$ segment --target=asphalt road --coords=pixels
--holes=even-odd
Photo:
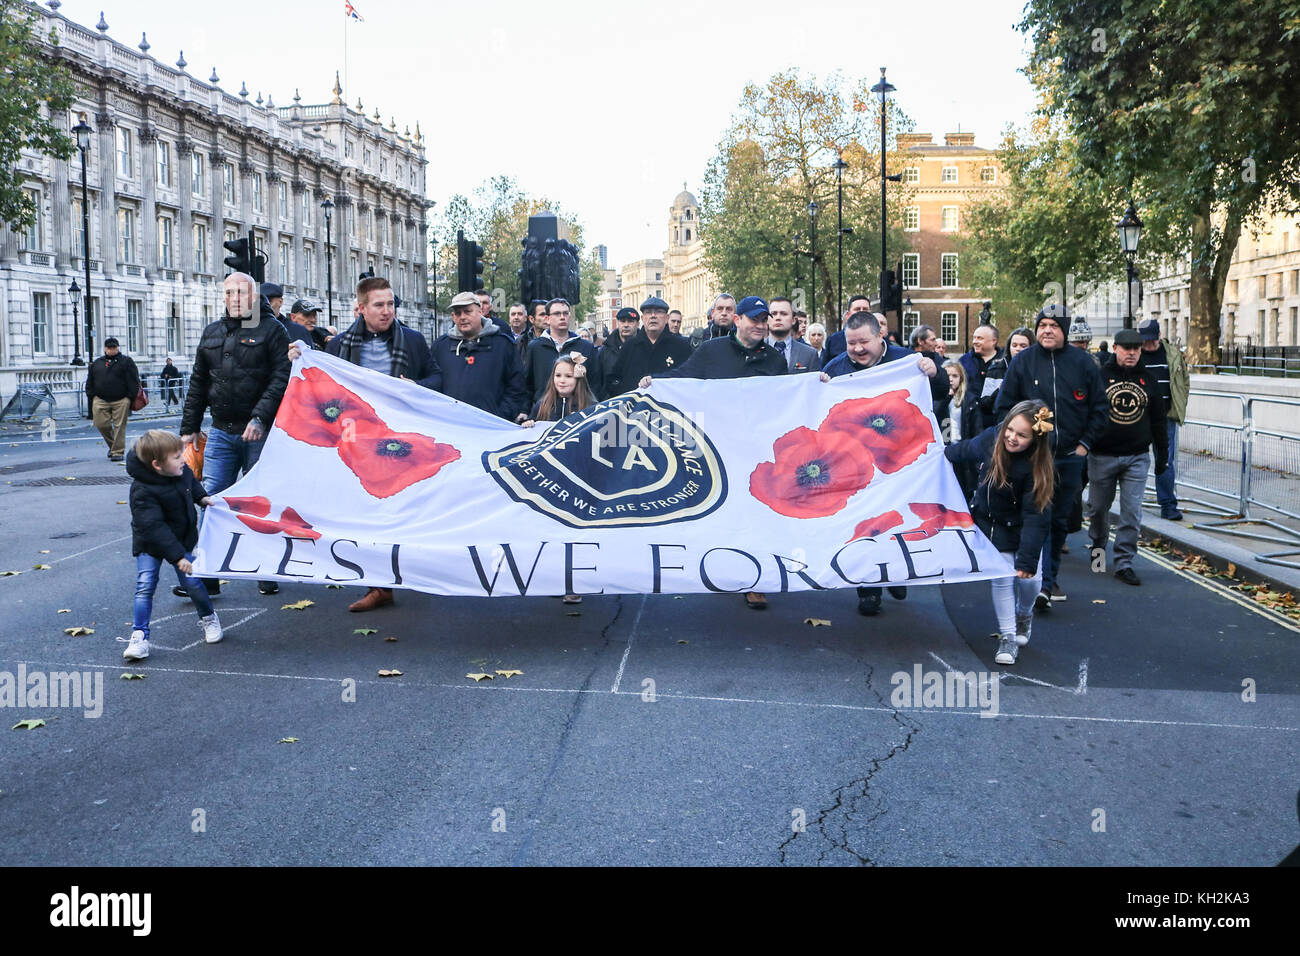
[[[397,607],[359,616],[345,609],[361,592],[286,584],[276,597],[261,597],[252,582],[231,582],[215,602],[229,635],[221,645],[203,645],[192,607],[159,585],[151,659],[122,668],[134,584],[124,475],[93,431],[61,424],[53,442],[9,427],[0,433],[0,569],[24,572],[0,579],[0,672],[102,672],[102,716],[87,720],[77,708],[3,706],[0,753],[0,865],[287,864],[988,864],[1273,865],[1300,841],[1294,806],[1300,779],[1300,631],[1143,552],[1138,590],[1087,570],[1085,536],[1073,536],[1061,579],[1070,599],[1036,621],[1033,639],[1012,669],[996,666],[987,584],[916,588],[873,620],[857,616],[854,593],[772,595],[769,611],[748,611],[738,596],[589,597],[576,611],[551,598],[446,598],[399,591]],[[997,716],[985,719],[977,707],[895,706],[896,674],[975,672],[988,697],[997,671]],[[523,674],[475,683],[468,672],[520,669]],[[8,730],[29,717],[47,721],[36,730]],[[106,485],[64,480],[70,476],[124,480]],[[304,597],[316,603],[302,612],[281,608]],[[72,626],[94,627],[90,636],[66,636]],[[1255,700],[1243,701],[1243,681],[1253,682]]]

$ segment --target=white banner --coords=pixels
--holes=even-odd
[[[918,585],[1008,576],[1013,570],[972,523],[932,415],[929,383],[911,359],[823,383],[813,374],[717,381],[658,379],[649,390],[620,396],[558,421],[525,429],[412,383],[369,371],[320,352],[307,352],[298,361],[258,465],[206,509],[195,567],[205,576],[405,588],[450,595],[494,596],[619,593],[772,592],[868,585]]]

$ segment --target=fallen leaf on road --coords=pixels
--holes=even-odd
[[[392,669],[394,670],[378,670],[378,676],[383,677],[397,677],[402,676],[402,672],[399,670]]]
[[[88,635],[94,633],[94,629],[86,626],[77,626],[69,628],[65,628],[63,633],[74,637]]]
[[[1107,603],[1104,599],[1094,599],[1092,603],[1097,604],[1101,604],[1103,605]]]
[[[469,673],[465,675],[468,679],[472,679],[476,682],[479,682],[485,679],[489,680],[493,680],[493,675],[485,673]]]
[[[1236,573],[1236,567],[1234,563],[1229,562],[1227,565],[1227,574],[1231,577],[1235,577]]]
[[[72,609],[58,609],[56,613],[61,614],[70,613]]]
[[[831,620],[812,618],[806,618],[803,623],[816,627],[831,627]]]
[[[514,676],[518,676],[524,673],[520,670],[503,670],[499,669],[495,671],[497,675],[507,678]]]
[[[40,719],[27,719],[19,722],[12,727],[11,730],[24,729],[29,730],[45,726],[45,721]]]
[[[673,599],[676,600],[684,600],[684,596],[680,595],[675,595]]]
[[[358,628],[353,631],[354,634],[367,635],[377,633],[379,629],[371,628]]]
[[[22,573],[21,571],[9,570],[0,571],[0,576],[13,576],[18,575]]]
[[[300,739],[296,737],[286,737],[281,739],[276,743],[283,744],[290,744],[299,742]]]
[[[142,673],[124,673],[120,675],[120,679],[129,680],[140,680],[145,679],[147,675]]]
[[[385,637],[385,642],[397,642],[398,638],[393,636]]]
[[[128,502],[125,500],[118,500],[115,504],[122,505],[126,505]]]
[[[303,610],[313,605],[313,601],[306,599],[304,599],[297,602],[283,605],[281,609],[284,610],[288,609],[295,610]]]
[[[64,480],[71,481],[76,480],[76,476],[64,476]]]
[[[343,589],[343,585],[333,584],[325,585],[326,589]]]
[[[51,566],[47,564],[37,564],[33,566],[33,570],[47,570],[51,568]]]
[[[44,549],[39,551],[39,553],[44,554],[48,554],[52,552],[48,549]]]

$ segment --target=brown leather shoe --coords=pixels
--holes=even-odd
[[[767,608],[767,600],[764,594],[757,592],[750,592],[745,595],[745,600],[748,607],[757,610],[762,610]]]
[[[365,596],[349,605],[349,611],[356,612],[369,611],[387,605],[394,605],[393,590],[381,588],[371,588]]]

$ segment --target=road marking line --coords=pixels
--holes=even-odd
[[[1216,594],[1240,605],[1293,632],[1300,633],[1300,626],[1287,617],[1261,605],[1257,602],[1244,598],[1218,582],[1211,581],[1194,572],[1180,569],[1175,563],[1141,545],[1138,550],[1148,560],[1186,579],[1191,581]]]
[[[100,548],[126,540],[130,539],[133,535],[128,534],[110,540],[77,553],[52,560],[50,563],[54,564],[84,555]]]
[[[1007,671],[997,671],[999,680],[1013,678],[1021,680],[1040,686],[1056,689],[1069,694],[1079,696],[1086,694],[1087,671],[1088,659],[1083,659],[1080,664],[1079,671],[1079,683],[1073,688],[1064,687],[1020,674]],[[951,673],[963,673],[949,664],[933,652],[929,652],[929,656],[940,663]]]
[[[496,686],[477,684],[457,684],[348,678],[157,667],[149,666],[149,672],[293,680],[341,684],[344,679],[354,679],[360,684],[417,689],[439,688],[464,691],[604,695],[608,692],[592,689]],[[751,704],[885,714],[902,713],[947,716],[980,717],[979,709],[933,708],[906,708],[815,702],[658,693],[655,698],[688,701]],[[993,719],[1011,718],[1091,722],[1195,728],[1256,730],[1300,733],[1300,726],[1281,726],[1094,716],[1071,714],[1043,714],[1010,712],[1002,710]],[[69,664],[62,662],[15,659],[15,663],[50,665],[65,668],[112,669],[119,664],[88,663]],[[642,701],[641,691],[620,692],[615,695]],[[129,669],[129,665],[119,665],[124,669]]]
[[[230,624],[222,624],[223,634],[224,634],[266,612],[267,608],[256,608],[236,607],[224,609],[231,612],[246,611],[253,612]],[[177,648],[155,642],[151,639],[150,643],[151,649],[156,648],[172,651],[182,652],[204,643],[204,638],[200,638],[182,647]],[[184,612],[155,619],[150,625],[181,617],[189,617],[193,615],[193,611],[188,613]]]
[[[632,646],[648,597],[644,593],[628,637],[628,643],[623,655],[610,692],[617,695]]]

